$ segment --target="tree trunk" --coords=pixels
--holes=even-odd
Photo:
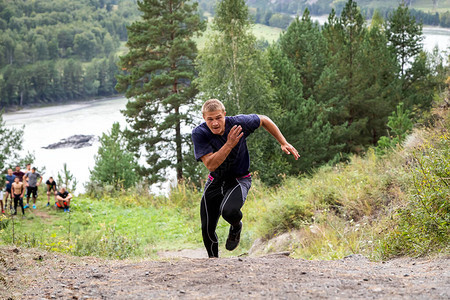
[[[179,113],[179,108],[177,105],[175,108],[176,122],[175,126],[176,136],[175,136],[177,159],[176,168],[177,176],[177,180],[180,181],[183,179],[182,160],[182,145],[181,126],[181,122],[179,118],[180,114]]]

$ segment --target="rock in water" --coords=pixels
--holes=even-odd
[[[76,149],[93,146],[92,145],[96,140],[97,142],[97,137],[93,135],[73,135],[73,136],[63,139],[56,143],[48,145],[47,147],[43,147],[41,148],[48,149],[72,148]]]

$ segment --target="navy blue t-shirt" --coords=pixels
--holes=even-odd
[[[16,176],[14,175],[6,175],[6,181],[9,181],[8,185],[7,183],[6,186],[7,189],[11,189],[12,186],[12,182],[13,183]]]
[[[241,115],[225,117],[225,131],[223,135],[217,135],[212,133],[204,121],[192,131],[192,138],[194,145],[194,154],[197,161],[200,161],[204,155],[217,152],[227,141],[228,134],[234,125],[240,125],[244,134],[237,144],[232,150],[223,163],[213,172],[211,172],[211,176],[215,178],[234,178],[245,175],[249,172],[250,160],[246,142],[246,138],[260,126],[260,118],[255,114],[249,115]]]

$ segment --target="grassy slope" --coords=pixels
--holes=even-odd
[[[264,39],[271,43],[277,40],[282,32],[282,29],[276,27],[272,27],[261,24],[254,24],[252,27],[252,31],[254,35],[255,35],[257,39]],[[208,38],[213,32],[210,26],[212,23],[212,18],[209,18],[207,30],[203,34],[202,36],[195,39],[196,40],[198,49],[203,49]]]

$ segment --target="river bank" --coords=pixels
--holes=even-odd
[[[64,101],[59,101],[46,103],[42,103],[30,104],[22,106],[14,105],[15,106],[0,107],[0,110],[2,110],[6,113],[12,113],[19,112],[23,110],[36,109],[40,108],[55,107],[73,104],[84,104],[90,102],[99,101],[103,101],[119,99],[125,96],[121,94],[116,94],[118,95],[114,95],[102,97],[90,97],[81,99],[77,99]]]

